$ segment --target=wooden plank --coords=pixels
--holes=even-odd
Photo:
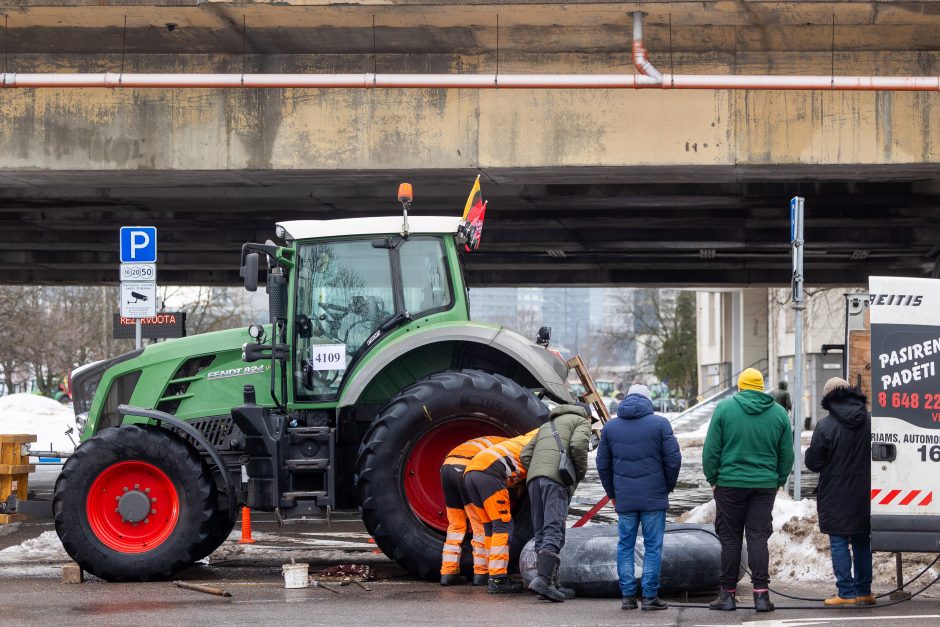
[[[580,396],[580,400],[591,404],[597,411],[602,424],[611,418],[608,410],[595,386],[594,382],[583,361],[579,355],[576,355],[567,361],[568,365],[576,372],[583,386],[585,387],[586,393]]]
[[[24,514],[0,514],[0,524],[7,524],[9,523],[25,521],[30,519],[30,517]]]
[[[21,444],[16,442],[0,444],[0,465],[7,465],[11,466],[17,464],[20,459],[20,452]],[[0,474],[0,502],[5,502],[12,492],[13,480],[12,474]]]
[[[31,473],[35,471],[35,464],[0,464],[0,475],[20,475],[26,473]]]
[[[855,387],[861,380],[861,390],[869,399],[869,408],[871,404],[871,356],[870,323],[869,309],[865,313],[864,325],[866,329],[850,331],[849,339],[848,382]]]
[[[0,444],[5,444],[9,443],[18,444],[33,443],[37,442],[37,436],[28,434],[0,434]]]

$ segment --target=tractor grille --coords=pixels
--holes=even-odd
[[[216,355],[205,355],[188,359],[179,367],[173,377],[169,382],[163,394],[156,407],[157,410],[174,415],[179,407],[182,401],[193,396],[187,392],[192,381],[201,380],[200,373],[212,365],[215,359]]]
[[[213,446],[220,449],[224,443],[227,436],[231,433],[233,422],[231,416],[218,416],[188,421],[186,422],[198,431],[200,431]],[[193,438],[178,428],[171,427],[171,430],[198,449],[200,447]]]

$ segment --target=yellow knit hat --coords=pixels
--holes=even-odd
[[[748,368],[740,373],[738,380],[738,387],[740,391],[749,390],[764,391],[764,382],[761,372],[753,368]]]

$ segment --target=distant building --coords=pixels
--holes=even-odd
[[[750,366],[764,371],[767,389],[773,389],[781,380],[789,383],[794,404],[802,398],[804,416],[816,420],[822,415],[820,405],[823,385],[828,378],[842,374],[842,354],[836,351],[823,355],[823,344],[842,344],[844,340],[845,301],[843,294],[858,289],[838,288],[817,291],[808,299],[804,325],[803,347],[804,357],[803,390],[793,390],[795,341],[794,316],[788,288],[747,288],[697,293],[697,332],[700,396],[708,397],[734,385],[737,373]]]
[[[470,310],[472,319],[502,325],[532,339],[540,326],[552,327],[551,345],[566,355],[581,354],[595,366],[603,366],[612,372],[634,372],[637,349],[636,342],[624,340],[634,335],[636,322],[632,312],[635,293],[643,291],[629,288],[474,288],[470,290]]]

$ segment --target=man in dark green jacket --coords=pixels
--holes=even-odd
[[[749,367],[741,373],[738,380],[739,393],[717,405],[710,423],[703,450],[703,469],[708,483],[713,487],[716,505],[716,530],[721,542],[721,568],[719,597],[709,605],[712,610],[734,610],[743,532],[747,536],[748,558],[756,610],[760,612],[772,611],[774,607],[769,598],[769,556],[767,542],[772,532],[772,511],[777,490],[786,482],[794,460],[792,432],[786,410],[763,391],[764,382],[760,372]]]
[[[560,602],[574,596],[572,591],[560,589],[558,584],[559,554],[564,544],[565,524],[571,496],[586,473],[588,464],[588,453],[591,431],[588,413],[581,406],[561,405],[551,411],[548,422],[542,425],[537,434],[522,450],[520,456],[521,464],[527,468],[527,481],[535,538],[534,548],[537,556],[537,574],[528,587],[548,600]],[[567,453],[575,469],[574,484],[566,485],[559,471],[562,449]]]

